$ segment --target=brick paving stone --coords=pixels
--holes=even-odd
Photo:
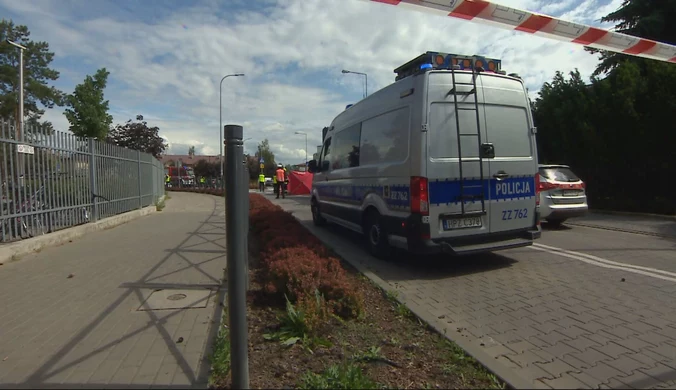
[[[600,344],[585,337],[580,337],[570,340],[565,340],[562,342],[574,348],[578,351],[583,352],[591,347],[603,347]]]
[[[659,380],[645,373],[640,370],[636,370],[629,375],[622,375],[617,377],[617,380],[633,388],[648,388],[654,386],[659,383]]]
[[[650,364],[646,364],[638,360],[632,358],[632,355],[623,355],[618,358],[605,362],[610,366],[627,374],[629,374],[634,371],[638,369],[647,369],[653,366]]]
[[[542,379],[541,381],[550,387],[556,389],[591,389],[592,387],[577,379],[571,374],[563,374],[562,376],[554,379]]]
[[[553,378],[560,377],[565,374],[578,371],[576,368],[559,359],[557,359],[550,362],[544,363],[534,363],[539,367],[551,374]]]
[[[16,313],[12,326],[0,326],[0,340],[18,340],[22,342],[2,343],[0,350],[9,357],[22,357],[21,364],[15,364],[12,371],[0,370],[0,383],[39,388],[62,384],[74,387],[97,387],[108,384],[117,387],[133,384],[147,386],[177,382],[187,385],[206,386],[208,378],[200,376],[199,359],[193,359],[189,369],[185,364],[184,353],[204,354],[211,322],[206,320],[216,310],[212,296],[206,308],[141,312],[136,310],[155,288],[153,283],[166,284],[178,289],[185,285],[210,287],[219,284],[225,263],[225,225],[210,223],[224,221],[223,205],[214,197],[176,192],[162,211],[107,230],[91,233],[62,246],[48,248],[0,267],[0,294],[3,298],[0,313]],[[174,339],[180,333],[190,347],[187,353],[177,346]],[[180,363],[185,368],[175,372]]]
[[[622,354],[633,352],[632,351],[614,342],[609,343],[601,346],[596,346],[592,347],[592,348],[606,355],[610,356],[614,358],[618,358]]]
[[[653,346],[653,345],[636,337],[631,337],[631,336],[624,339],[614,340],[619,345],[632,351],[637,353],[646,348]]]
[[[601,362],[584,371],[587,374],[597,379],[602,383],[607,382],[610,378],[617,377],[621,375],[625,375],[626,373],[611,366],[605,362]]]

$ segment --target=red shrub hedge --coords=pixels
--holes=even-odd
[[[250,202],[250,228],[260,244],[260,257],[263,268],[265,290],[272,294],[285,294],[293,301],[299,302],[314,298],[315,289],[324,296],[326,303],[331,311],[342,316],[357,316],[363,308],[363,298],[350,281],[337,258],[331,256],[327,248],[292,216],[259,194],[249,194]]]

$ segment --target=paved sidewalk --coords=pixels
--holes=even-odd
[[[583,217],[570,219],[566,223],[572,225],[584,226],[619,231],[671,238],[676,238],[676,218],[646,216],[638,215],[608,214],[592,212]]]
[[[86,387],[181,387],[206,388],[208,379],[208,348],[220,322],[221,308],[217,303],[223,299],[224,291],[219,288],[225,265],[225,235],[224,206],[216,197],[185,193],[172,193],[165,210],[106,231],[96,232],[59,247],[54,247],[0,267],[0,387],[61,388]],[[185,306],[184,302],[191,303],[194,308],[158,310],[147,310],[172,304]],[[185,294],[186,298],[175,300],[166,298],[176,294]]]

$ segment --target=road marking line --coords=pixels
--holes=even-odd
[[[573,251],[567,250],[562,248],[554,247],[538,243],[534,243],[533,245],[539,247],[556,251],[559,251],[573,255],[583,257],[592,260],[612,265],[640,270],[657,273],[665,275],[676,278],[676,273],[654,268],[647,267],[613,261],[596,256],[584,253]]]
[[[650,268],[637,266],[627,267],[627,264],[619,263],[608,260],[597,258],[604,261],[600,261],[586,257],[596,257],[593,256],[565,250],[560,248],[552,247],[540,244],[534,244],[528,248],[573,259],[604,268],[620,270],[654,278],[670,281],[676,283],[676,277],[671,277],[660,275],[659,273],[665,273],[669,275],[675,275],[669,272]],[[657,271],[657,273],[648,272],[643,269]]]

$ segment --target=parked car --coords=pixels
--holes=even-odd
[[[547,221],[551,225],[559,225],[569,218],[582,216],[586,214],[588,210],[586,191],[586,184],[566,165],[547,165],[541,164],[539,167],[539,177],[538,186],[540,201],[540,218]]]

